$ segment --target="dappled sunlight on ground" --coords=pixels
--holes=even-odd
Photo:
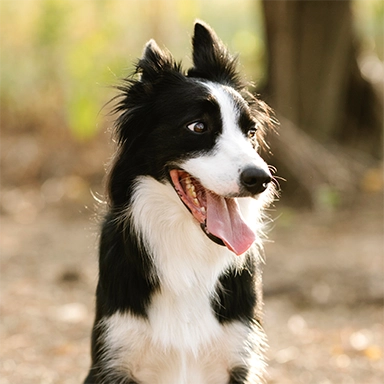
[[[269,384],[380,384],[383,377],[383,270],[383,229],[381,196],[371,195],[357,202],[353,210],[325,215],[291,210],[277,206],[278,217],[270,236],[273,241],[266,246],[265,287],[265,325],[270,342]],[[1,222],[1,241],[2,255],[1,268],[2,314],[1,383],[64,384],[78,383],[84,378],[90,362],[89,352],[90,334],[94,312],[94,292],[97,280],[97,221],[92,208],[78,211],[68,210],[68,205],[61,203],[44,209],[28,220],[20,220],[20,212],[4,212]]]

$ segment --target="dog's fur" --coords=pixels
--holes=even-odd
[[[109,173],[108,186],[108,211],[104,220],[100,242],[99,279],[96,296],[96,315],[92,338],[92,367],[84,383],[123,384],[230,384],[261,383],[265,364],[263,357],[265,338],[260,322],[262,300],[260,272],[263,210],[271,201],[274,189],[269,168],[256,151],[263,142],[263,131],[271,122],[268,107],[247,91],[236,70],[236,62],[209,26],[197,21],[193,38],[193,67],[186,74],[168,52],[161,50],[153,40],[147,43],[142,57],[137,64],[136,77],[124,80],[116,109],[120,113],[115,127],[118,149]]]

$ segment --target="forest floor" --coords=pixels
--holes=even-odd
[[[278,206],[273,214],[277,216],[270,234],[271,242],[266,244],[266,262],[264,274],[265,300],[265,313],[264,322],[269,341],[269,384],[380,384],[384,382],[383,263],[383,208],[381,195],[365,195],[353,204],[353,208],[331,213],[303,212]],[[75,210],[59,204],[48,206],[37,213],[28,201],[34,194],[26,194],[27,201],[15,212],[8,206],[18,197],[8,193],[2,207],[1,232],[1,338],[0,384],[78,384],[85,376],[90,363],[89,348],[94,309],[94,292],[97,279],[97,224],[91,209]]]

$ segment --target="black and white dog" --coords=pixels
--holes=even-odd
[[[263,141],[263,129],[272,123],[268,107],[247,91],[236,70],[236,62],[210,27],[201,22],[196,22],[193,39],[193,67],[185,73],[168,52],[161,50],[153,40],[149,41],[137,66],[136,77],[124,80],[116,109],[120,113],[115,128],[118,149],[109,173],[108,186],[108,211],[104,220],[101,234],[96,316],[92,338],[92,367],[84,383],[123,384],[229,384],[261,383],[264,369],[265,336],[259,322],[262,303],[260,261],[263,210],[272,200],[274,191],[270,169],[257,152]]]

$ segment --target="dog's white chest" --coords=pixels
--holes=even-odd
[[[220,336],[220,325],[214,315],[210,305],[210,300],[205,293],[192,290],[189,292],[187,291],[178,296],[173,292],[161,292],[155,295],[152,300],[151,305],[148,311],[148,316],[151,329],[153,342],[165,350],[175,348],[182,350],[191,352],[192,354],[197,355],[202,346],[208,346],[214,340]]]
[[[105,332],[105,359],[111,370],[117,370],[141,384],[220,384],[229,383],[231,372],[234,368],[246,365],[252,353],[249,347],[254,330],[239,321],[232,321],[227,324],[220,324],[213,311],[212,304],[220,275],[236,262],[241,265],[243,257],[236,258],[227,248],[216,245],[206,237],[180,201],[169,184],[161,184],[151,178],[142,177],[137,182],[132,206],[129,214],[136,230],[146,240],[145,249],[152,255],[155,271],[155,275],[159,282],[160,289],[152,295],[146,312],[147,318],[138,317],[128,313],[117,313],[104,320]]]
[[[147,320],[135,317],[129,314],[115,314],[105,321],[107,330],[105,339],[111,360],[110,365],[126,372],[141,384],[220,384],[228,382],[230,369],[238,363],[239,353],[243,349],[243,343],[247,336],[248,331],[241,322],[225,326],[220,325],[209,308],[209,302],[204,303],[202,298],[190,297],[189,302],[181,303],[178,298],[159,294],[153,299]]]

